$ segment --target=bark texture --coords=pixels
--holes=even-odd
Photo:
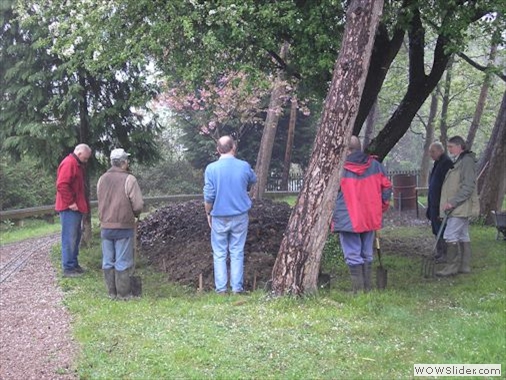
[[[340,174],[346,154],[346,149],[356,118],[368,70],[375,33],[383,7],[383,0],[356,0],[351,2],[347,14],[347,21],[341,49],[334,70],[332,82],[324,106],[321,124],[317,134],[309,164],[305,173],[303,187],[299,193],[297,203],[293,210],[279,250],[273,270],[272,290],[275,295],[299,295],[316,291],[321,255],[328,234],[329,226],[340,180]]]
[[[490,210],[500,210],[504,196],[504,188],[503,184],[505,179],[506,173],[504,166],[506,162],[506,91],[503,95],[501,106],[494,127],[498,129],[498,136],[494,143],[490,160],[487,169],[484,173],[483,185],[480,196],[480,214],[485,217],[487,222],[491,225],[492,221]]]
[[[424,144],[424,148],[422,158],[420,178],[419,182],[420,186],[428,186],[428,180],[430,168],[430,160],[429,151],[430,145],[434,142],[435,130],[435,121],[438,108],[438,95],[436,90],[431,96],[431,101],[429,114],[426,126],[426,138]]]
[[[480,93],[471,125],[468,134],[466,141],[466,145],[467,149],[471,150],[478,129],[481,121],[481,119],[485,106],[492,75],[489,71],[485,73],[484,81],[481,87]],[[490,51],[489,55],[488,64],[488,68],[491,68],[493,66],[495,58],[497,51],[497,44],[493,44]]]

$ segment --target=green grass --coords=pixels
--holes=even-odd
[[[270,298],[259,290],[248,297],[232,296],[223,297],[210,293],[201,294],[169,283],[161,274],[154,273],[142,259],[137,267],[143,278],[144,297],[127,302],[115,302],[107,298],[100,268],[100,247],[97,235],[91,248],[81,251],[81,261],[89,270],[83,278],[73,279],[60,278],[59,282],[65,293],[64,301],[72,316],[74,335],[81,348],[76,368],[81,379],[370,379],[404,379],[413,377],[413,363],[500,363],[505,371],[506,330],[506,242],[494,240],[495,232],[492,228],[472,226],[473,274],[446,279],[425,279],[420,276],[420,261],[413,258],[385,252],[385,265],[389,268],[388,291],[371,293],[354,297],[349,294],[350,286],[347,269],[341,259],[333,261],[335,276],[330,290],[323,290],[317,295],[300,299],[286,298]],[[415,228],[402,230],[384,230],[384,238],[400,238],[409,233],[411,237],[424,232]],[[52,256],[58,261],[59,251],[56,246]]]
[[[22,221],[22,224],[18,225],[9,220],[0,223],[0,245],[14,242],[30,238],[45,236],[50,234],[57,233],[61,230],[59,222],[56,217],[54,223],[48,223],[42,219],[26,219]]]

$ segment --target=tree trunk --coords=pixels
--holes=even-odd
[[[81,92],[79,100],[79,108],[80,126],[79,130],[80,138],[80,143],[84,143],[91,145],[89,140],[90,136],[90,131],[87,96],[87,88],[86,73],[79,73],[79,83],[81,87]],[[84,215],[82,223],[82,235],[81,244],[88,247],[91,243],[92,238],[91,207],[90,212]],[[90,203],[90,176],[87,169],[85,177],[85,196],[88,206]]]
[[[429,113],[426,130],[426,138],[424,143],[424,147],[422,159],[421,170],[419,184],[422,186],[428,186],[428,181],[430,166],[430,161],[429,150],[430,146],[434,140],[435,132],[435,128],[434,124],[437,112],[438,106],[438,95],[437,90],[432,93],[431,98],[430,110]]]
[[[487,169],[488,171],[488,166],[492,156],[492,152],[494,148],[495,144],[499,137],[500,130],[503,126],[501,124],[496,122],[492,131],[490,138],[484,151],[478,163],[478,173],[482,175],[477,179],[478,193],[480,194],[483,187],[484,179],[486,175]]]
[[[376,33],[367,76],[357,116],[354,125],[353,134],[358,136],[366,119],[370,113],[370,109],[376,101],[390,67],[394,59],[397,55],[404,39],[405,33],[405,28],[400,25],[395,25],[392,38],[389,37],[389,28],[385,23],[380,23],[377,29]],[[404,17],[398,17],[399,20]]]
[[[274,83],[266,118],[256,164],[255,169],[257,176],[257,182],[253,187],[251,191],[252,198],[261,199],[265,192],[269,175],[269,170],[273,147],[283,100],[282,98],[285,93],[285,88],[284,79],[285,73],[283,69],[279,69]],[[281,48],[280,57],[285,60],[289,47],[289,43],[285,42]]]
[[[431,71],[427,76],[425,73],[425,45],[424,38],[425,32],[422,24],[419,10],[415,7],[410,22],[410,27],[408,32],[409,40],[409,81],[407,90],[399,105],[390,118],[384,127],[379,133],[371,142],[369,146],[368,151],[377,155],[381,161],[404,135],[409,128],[414,117],[427,98],[436,87],[444,72],[447,66],[450,56],[447,50],[448,41],[445,36],[441,35],[438,38],[435,45]],[[450,13],[444,17],[453,17]]]
[[[327,238],[330,222],[340,180],[340,174],[347,152],[346,148],[353,129],[368,70],[375,33],[383,6],[383,0],[353,0],[347,10],[346,25],[342,44],[334,70],[331,86],[326,98],[320,126],[318,130],[309,164],[305,173],[303,185],[287,226],[273,269],[272,292],[277,295],[311,293],[317,291],[317,281],[322,251]]]
[[[452,57],[448,64],[444,85],[443,91],[442,106],[440,122],[440,140],[443,145],[446,146],[448,139],[448,127],[447,122],[449,103],[450,103],[451,83],[452,71],[454,59]]]
[[[288,192],[288,183],[290,171],[292,151],[293,147],[294,136],[297,114],[297,98],[294,93],[291,100],[291,108],[290,113],[289,126],[287,136],[286,146],[285,153],[283,169],[281,184],[281,189]]]
[[[466,141],[466,149],[471,150],[481,119],[486,102],[487,97],[491,79],[491,73],[487,71],[485,74],[483,83],[481,87],[480,93],[473,118],[468,134]],[[497,44],[492,44],[491,49],[489,54],[488,65],[489,69],[492,65],[493,66],[497,50]]]
[[[502,185],[505,180],[506,172],[504,169],[504,164],[506,161],[506,90],[503,95],[501,106],[493,129],[497,128],[499,132],[497,138],[494,142],[492,153],[487,169],[484,173],[483,187],[480,196],[480,215],[486,218],[487,223],[492,223],[491,214],[491,210],[501,210],[502,203],[504,196],[504,188]]]
[[[378,117],[378,103],[377,99],[375,100],[373,104],[366,120],[366,127],[364,135],[363,146],[363,148],[364,152],[367,148],[371,140],[374,133],[374,127],[377,121]]]

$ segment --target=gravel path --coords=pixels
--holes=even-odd
[[[71,338],[70,315],[62,304],[63,294],[57,285],[56,272],[50,260],[51,247],[59,241],[58,234],[47,237],[26,240],[21,242],[9,244],[0,247],[0,380],[52,379],[78,379],[73,363],[78,347]]]

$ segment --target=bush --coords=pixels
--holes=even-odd
[[[13,162],[4,158],[1,163],[0,178],[0,209],[4,210],[11,209],[16,209],[53,204],[55,199],[55,177],[42,169],[38,168],[34,162],[24,159],[18,162]]]
[[[172,161],[169,160],[160,162],[156,167],[145,167],[141,166],[133,167],[132,171],[138,180],[141,189],[144,196],[170,195],[189,194],[197,194],[202,192],[203,188],[203,174],[201,170],[195,170],[186,160],[180,160]]]

